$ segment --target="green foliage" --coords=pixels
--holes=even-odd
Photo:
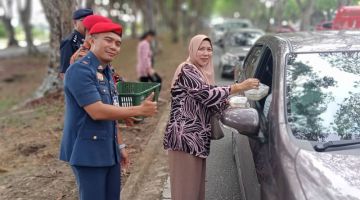
[[[0,22],[0,38],[5,38],[6,37],[6,33],[5,28],[2,22]]]
[[[33,27],[32,31],[33,35],[33,39],[34,38],[42,40],[48,40],[49,36],[49,31],[47,30],[42,29],[44,28],[38,27]]]
[[[213,7],[213,14],[216,15],[228,16],[228,17],[232,16],[232,12],[233,13],[240,10],[239,5],[242,1],[229,0],[225,1],[221,0],[214,0]]]

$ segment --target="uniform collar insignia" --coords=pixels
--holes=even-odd
[[[103,81],[104,79],[104,75],[102,73],[98,72],[95,74],[97,75],[97,79],[100,81]]]
[[[105,68],[101,65],[99,65],[97,69],[99,71],[103,71],[104,69]]]

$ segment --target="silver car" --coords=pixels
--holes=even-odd
[[[222,77],[229,77],[234,78],[234,70],[236,66],[241,66],[244,60],[252,45],[254,45],[258,38],[266,34],[262,30],[258,29],[236,29],[231,31],[227,32],[224,38],[224,54],[220,58],[219,69]]]
[[[360,32],[351,31],[331,32],[302,32],[263,36],[254,45],[247,56],[240,74],[239,80],[251,77],[255,77],[270,87],[269,94],[259,101],[250,101],[251,108],[229,108],[224,112],[221,120],[223,124],[234,129],[233,134],[234,154],[238,169],[240,184],[244,199],[253,200],[360,200]]]
[[[253,26],[250,20],[246,19],[232,18],[227,18],[221,23],[219,23],[212,26],[211,31],[211,38],[214,43],[215,44],[219,46],[223,47],[223,38],[227,32],[235,29],[244,28],[249,28],[253,27]]]

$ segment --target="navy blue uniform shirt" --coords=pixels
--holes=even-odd
[[[60,48],[60,67],[59,72],[61,73],[65,73],[68,68],[70,64],[70,59],[73,54],[79,49],[84,40],[84,36],[77,31],[75,30],[63,40],[61,41]]]
[[[117,141],[117,130],[115,121],[109,120],[93,120],[86,112],[83,107],[101,100],[105,104],[113,104],[113,98],[117,95],[115,86],[111,77],[111,70],[106,66],[102,73],[99,70],[100,62],[90,50],[87,55],[76,62],[69,67],[64,80],[65,106],[65,114],[63,136],[60,149],[60,159],[68,162],[72,165],[79,166],[83,166],[100,167],[111,166],[119,162],[120,156]]]

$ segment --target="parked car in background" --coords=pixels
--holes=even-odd
[[[256,40],[265,34],[262,30],[258,29],[245,29],[237,29],[229,31],[223,38],[224,44],[224,50],[225,54],[220,57],[219,69],[222,77],[229,77],[234,78],[234,72],[235,66],[241,66],[244,60],[246,55],[250,49],[252,45],[256,42]]]
[[[236,29],[243,28],[249,28],[253,27],[253,26],[250,20],[246,19],[223,19],[225,20],[221,23],[213,25],[212,30],[210,36],[212,40],[215,44],[220,46],[223,47],[223,37],[225,36],[226,32]]]
[[[294,32],[296,31],[295,28],[290,25],[279,25],[281,26],[277,26],[273,28],[273,32],[278,33],[285,33]]]
[[[332,26],[333,22],[331,21],[323,21],[321,22],[315,26],[315,30],[319,31],[328,30],[332,30]]]
[[[240,188],[247,200],[257,200],[360,200],[360,83],[360,32],[354,31],[324,31],[320,32],[301,32],[262,36],[254,45],[246,57],[243,66],[240,80],[252,77],[258,78],[260,82],[270,87],[268,95],[259,101],[250,101],[251,108],[230,108],[224,111],[221,121],[225,125],[234,129],[233,134],[233,147],[239,178]]]

